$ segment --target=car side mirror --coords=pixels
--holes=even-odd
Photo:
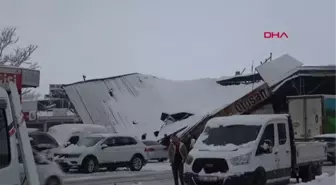
[[[106,144],[102,144],[101,147],[102,150],[108,147],[108,145]]]
[[[272,153],[273,149],[273,144],[271,140],[266,139],[263,144],[260,145],[259,148],[260,151],[265,154],[268,154]]]

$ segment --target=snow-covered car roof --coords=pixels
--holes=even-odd
[[[287,119],[288,114],[258,114],[254,115],[235,115],[223,117],[216,117],[209,120],[206,126],[213,127],[225,126],[237,124],[250,125],[260,125],[260,126],[266,123],[271,120],[276,118],[280,118]]]

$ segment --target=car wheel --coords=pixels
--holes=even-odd
[[[51,177],[48,179],[47,180],[45,184],[46,185],[61,185],[59,178],[55,177]]]
[[[142,156],[136,155],[131,159],[130,164],[131,162],[130,167],[131,171],[140,171],[142,168],[144,164],[144,160]]]
[[[82,166],[82,170],[86,173],[92,173],[96,171],[97,171],[98,167],[98,163],[97,159],[96,159],[93,157],[88,157],[84,159]]]

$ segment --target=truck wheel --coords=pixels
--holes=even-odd
[[[252,181],[252,185],[266,185],[266,181],[267,181],[266,177],[266,173],[264,169],[262,168],[257,168],[254,173],[254,175]]]
[[[322,169],[322,165],[318,164],[320,165],[316,165],[315,168],[315,173],[314,171],[315,176],[317,176],[322,175],[323,171]]]
[[[98,162],[96,158],[92,157],[88,157],[84,159],[82,166],[82,170],[86,173],[92,173],[96,171],[97,171],[98,167]]]
[[[314,169],[312,168],[314,168],[313,165],[310,165],[306,167],[303,170],[303,172],[301,176],[302,180],[302,182],[308,182],[315,179]]]

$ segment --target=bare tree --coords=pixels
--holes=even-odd
[[[21,47],[16,45],[20,38],[16,36],[16,28],[5,28],[1,31],[0,40],[0,65],[6,65],[20,67],[18,66],[25,67],[31,69],[39,69],[40,66],[35,62],[31,62],[31,56],[33,52],[37,49],[37,45],[29,45],[25,47]],[[23,99],[36,99],[42,96],[38,93],[32,91],[32,89],[24,89],[22,92]],[[5,55],[5,50],[11,50],[13,51],[6,54]]]

